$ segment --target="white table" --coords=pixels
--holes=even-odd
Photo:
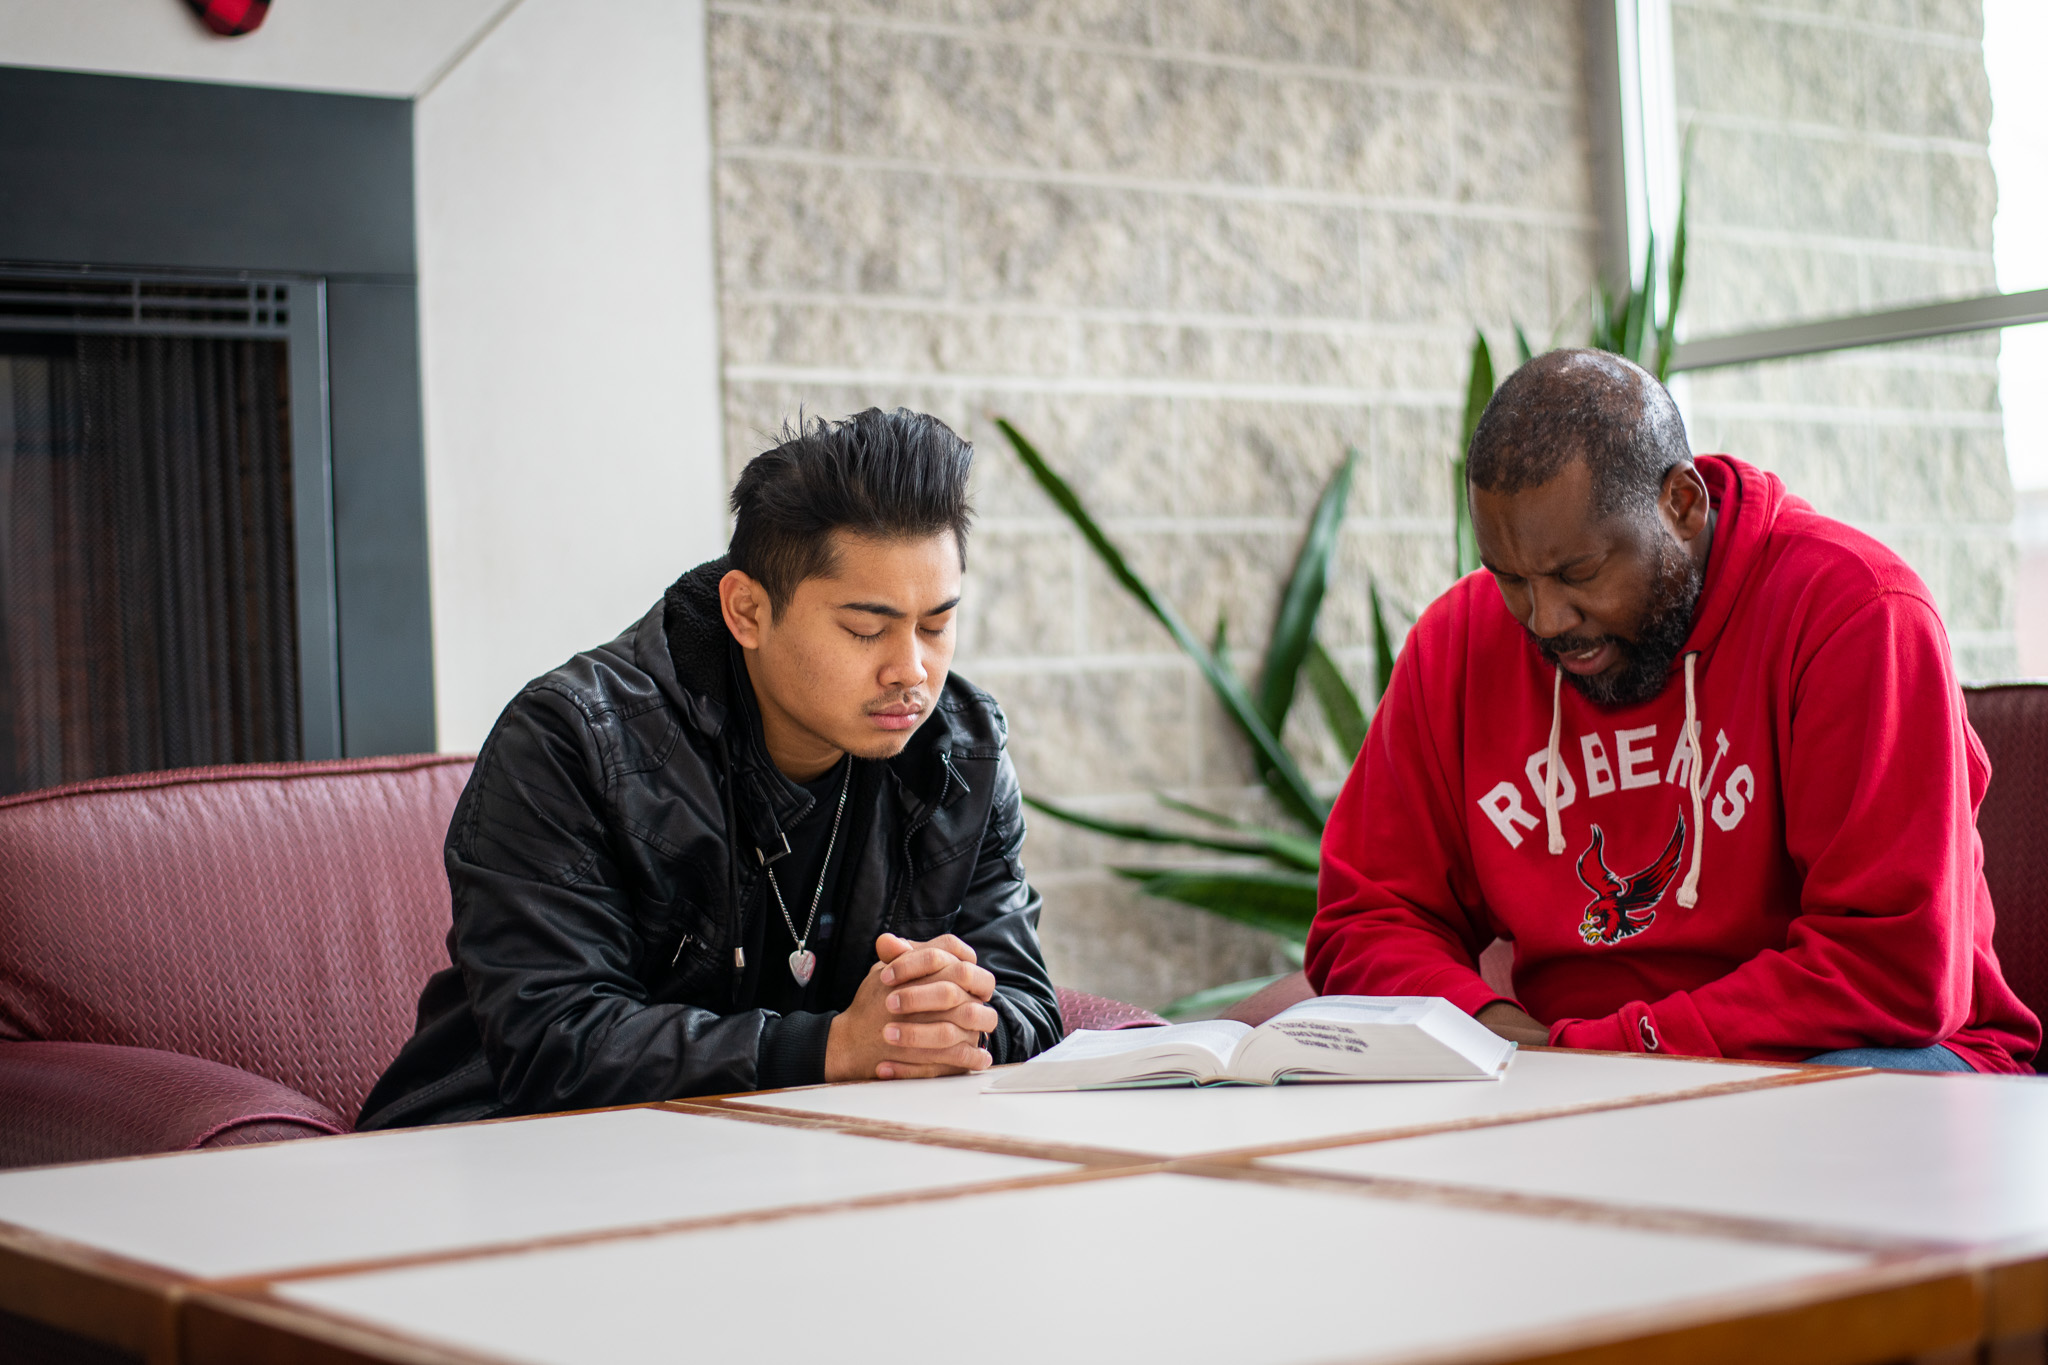
[[[980,1079],[857,1085],[0,1174],[0,1306],[147,1356],[152,1365],[306,1359],[430,1362],[816,1358],[899,1359],[894,1317],[931,1266],[964,1292],[919,1300],[915,1318],[976,1359],[1505,1360],[1565,1350],[1684,1351],[1693,1359],[1798,1358],[1807,1344],[1834,1360],[1883,1361],[2048,1324],[2048,1247],[2031,1243],[2046,1198],[2025,1165],[2048,1131],[2034,1084],[1963,1076],[1918,1078],[1530,1050],[1497,1082],[988,1096]]]
[[[388,1343],[391,1359],[409,1347],[549,1365],[598,1365],[652,1359],[888,1365],[908,1359],[959,1359],[1001,1365],[1087,1360],[1227,1365],[1401,1358],[1454,1346],[1479,1353],[1682,1326],[1740,1302],[1793,1304],[1850,1291],[1873,1280],[1867,1258],[1800,1247],[1769,1246],[1174,1175],[1151,1174],[291,1283],[264,1298],[303,1311],[299,1335],[350,1327]],[[218,1298],[203,1306],[193,1334],[195,1365],[218,1365],[223,1322],[248,1309]],[[1481,1273],[1486,1248],[1514,1248],[1515,1274]],[[948,1289],[912,1298],[907,1287],[936,1271]]]
[[[0,1215],[11,1248],[72,1249],[71,1267],[92,1304],[94,1336],[133,1349],[162,1330],[168,1292],[188,1283],[434,1255],[460,1248],[499,1246],[1051,1175],[1073,1169],[1061,1163],[641,1107],[544,1119],[454,1126],[0,1173]]]
[[[1336,1140],[1526,1120],[1538,1116],[1634,1104],[1714,1091],[1804,1082],[1817,1073],[1797,1069],[1648,1057],[1523,1050],[1500,1081],[1353,1084],[1028,1094],[985,1092],[991,1073],[903,1085],[826,1086],[725,1099],[722,1106],[869,1124],[961,1141],[1078,1155],[1099,1152],[1181,1157],[1323,1145]]]
[[[1264,1159],[1260,1165],[1326,1174],[1418,1181],[1629,1206],[1756,1218],[1883,1236],[1931,1240],[2017,1254],[2048,1251],[2048,1078],[1883,1073],[1852,1076],[1825,1084],[1794,1086],[1496,1128],[1334,1148]]]

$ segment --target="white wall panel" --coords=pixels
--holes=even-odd
[[[596,13],[572,0],[524,0],[417,104],[416,118],[423,365],[439,742],[443,749],[473,749],[523,682],[630,625],[682,570],[721,551],[724,533],[716,305],[713,271],[709,113],[702,4],[677,0],[621,0]]]
[[[259,31],[231,39],[213,35],[180,0],[17,0],[0,5],[0,64],[390,96],[414,96],[496,16],[521,0],[304,0],[276,3]]]

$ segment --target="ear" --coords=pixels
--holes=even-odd
[[[1711,500],[1703,480],[1694,464],[1688,461],[1675,467],[1666,474],[1660,493],[1659,510],[1666,523],[1681,542],[1690,542],[1706,531],[1711,513]]]
[[[742,571],[730,570],[720,579],[719,590],[722,617],[729,632],[742,647],[749,650],[759,650],[765,631],[772,622],[770,598],[761,584]]]

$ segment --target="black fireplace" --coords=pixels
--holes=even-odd
[[[112,774],[174,767],[332,757],[341,755],[328,442],[322,393],[321,285],[315,281],[0,267],[0,793]]]
[[[434,747],[409,101],[0,67],[0,793],[115,773],[183,766],[420,751]]]

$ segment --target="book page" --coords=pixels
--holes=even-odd
[[[1078,1030],[1034,1060],[1049,1062],[1083,1061],[1160,1048],[1198,1048],[1215,1056],[1218,1071],[1224,1067],[1241,1038],[1252,1032],[1246,1024],[1225,1020],[1210,1020],[1176,1025],[1115,1030]]]
[[[1431,1012],[1439,1001],[1439,997],[1383,997],[1329,996],[1304,1000],[1274,1016],[1269,1024],[1295,1019],[1341,1021],[1374,1024],[1411,1024],[1419,1021]]]
[[[1430,997],[1324,997],[1306,1001],[1278,1014],[1241,1042],[1232,1068],[1247,1081],[1370,1079],[1481,1079],[1497,1076],[1513,1047],[1440,998]]]
[[[1019,1066],[1006,1068],[988,1084],[991,1092],[1193,1083],[1223,1077],[1238,1040],[1252,1031],[1244,1023],[1214,1019],[1179,1025],[1110,1031],[1079,1030],[1048,1051]]]

